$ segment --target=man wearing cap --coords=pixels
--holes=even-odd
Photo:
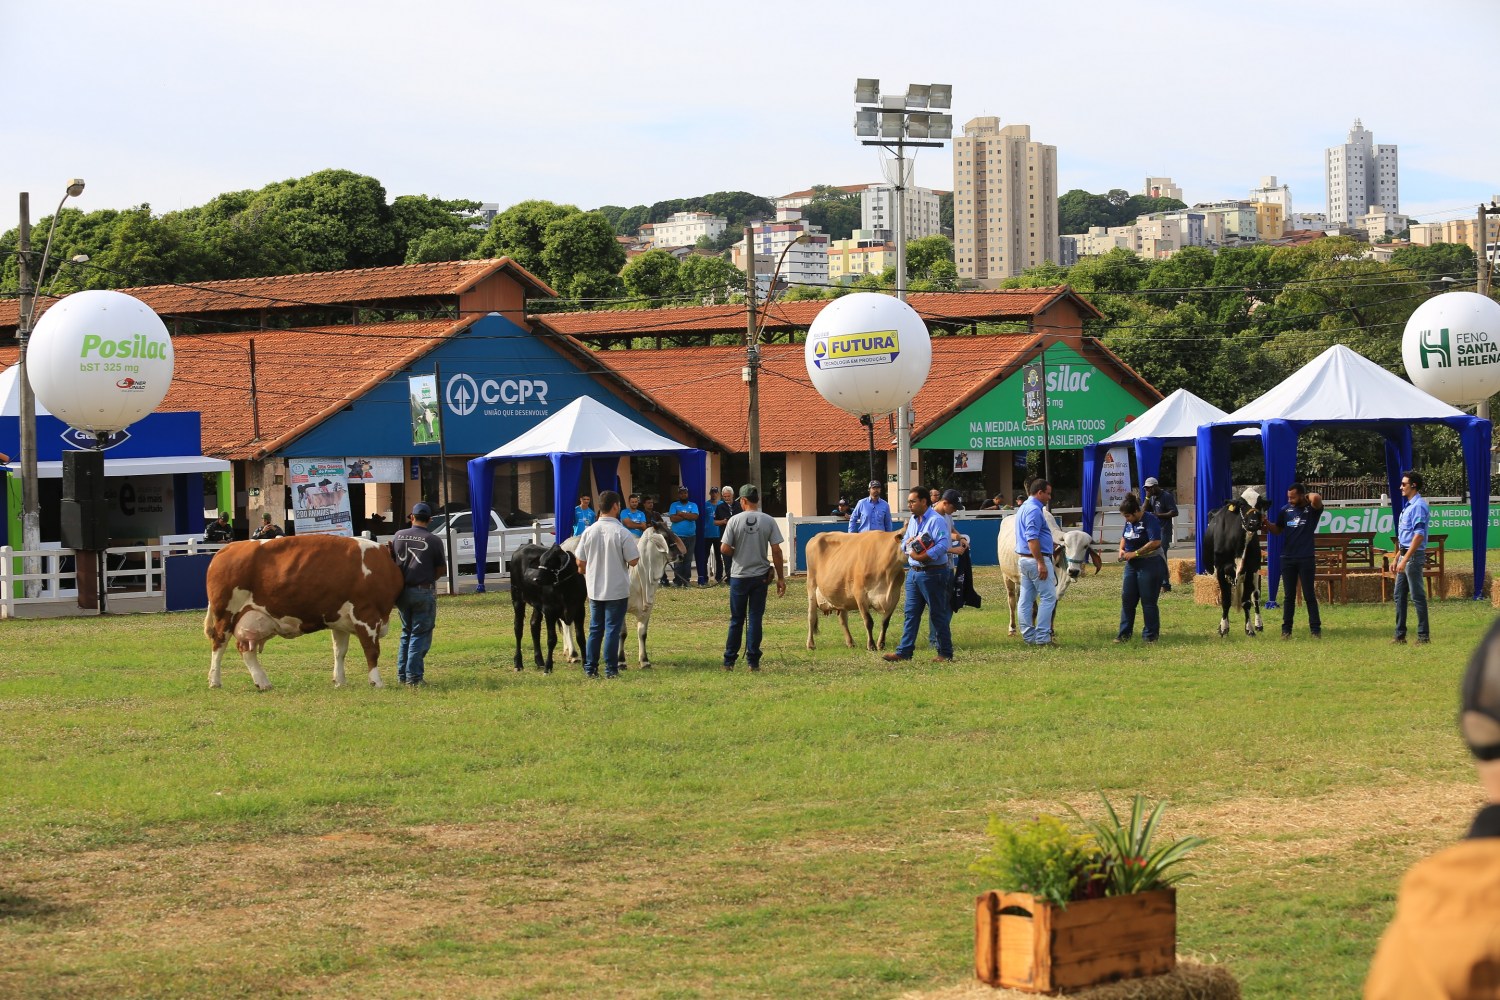
[[[630,595],[630,569],[639,562],[639,547],[634,536],[618,518],[622,503],[618,492],[607,490],[600,495],[598,520],[585,531],[574,554],[578,569],[584,576],[590,604],[590,624],[584,659],[584,670],[587,677],[597,677],[602,643],[606,678],[617,678],[624,625]]]
[[[1173,527],[1175,518],[1179,513],[1174,494],[1159,485],[1157,477],[1148,477],[1143,484],[1145,493],[1144,511],[1153,515],[1159,523],[1161,531],[1161,544],[1158,554],[1163,561],[1163,567],[1173,539]],[[1160,592],[1171,592],[1172,588],[1169,575],[1163,575]]]
[[[778,597],[785,596],[784,561],[781,547],[783,538],[775,519],[759,511],[760,495],[757,485],[747,483],[738,490],[742,511],[730,518],[724,530],[720,546],[724,555],[732,559],[730,578],[730,622],[722,663],[724,670],[732,670],[738,657],[743,632],[746,657],[751,671],[758,671],[761,660],[762,622],[768,587],[773,568]]]
[[[866,531],[892,531],[893,527],[890,505],[881,497],[882,485],[879,481],[873,480],[868,483],[869,496],[858,501],[849,520],[848,532],[855,533]]]
[[[977,596],[972,589],[972,564],[966,561],[969,550],[967,538],[958,531],[954,519],[956,512],[961,509],[961,494],[955,488],[943,490],[934,509],[943,519],[948,528],[950,541],[948,567],[951,586],[949,593],[949,611],[950,633],[952,616],[959,612],[971,594],[977,602]],[[934,649],[938,648],[935,616],[929,616],[929,645]]]
[[[691,564],[697,541],[697,523],[700,513],[698,504],[690,500],[688,487],[684,485],[678,487],[676,500],[669,506],[668,515],[672,530],[685,549],[674,562],[674,587],[686,588],[691,574]],[[700,580],[700,586],[706,586],[706,580]]]
[[[841,497],[836,506],[830,514],[842,521],[848,522],[852,514],[852,510],[846,498]]]
[[[1044,506],[1052,497],[1052,487],[1047,480],[1038,477],[1030,483],[1030,498],[1023,503],[1017,516],[1017,536],[1015,541],[1020,579],[1018,614],[1023,641],[1028,645],[1040,647],[1053,645],[1052,624],[1057,599],[1055,581],[1051,572],[1054,542]]]
[[[1310,634],[1315,638],[1321,638],[1321,621],[1314,584],[1316,569],[1314,534],[1323,511],[1322,498],[1318,493],[1308,493],[1302,482],[1294,482],[1287,490],[1288,501],[1266,525],[1268,532],[1283,536],[1280,558],[1283,617],[1281,636],[1289,640],[1292,634],[1299,583],[1306,604]]]
[[[945,518],[929,505],[929,490],[913,486],[908,496],[909,517],[900,547],[907,558],[903,631],[897,650],[882,657],[891,662],[911,660],[914,655],[917,635],[924,609],[930,612],[937,662],[950,662],[953,656],[949,602],[952,586],[949,552],[951,547],[950,529]]]
[[[275,524],[269,511],[262,514],[262,524],[252,536],[252,540],[267,540],[283,536],[284,532],[279,526]]]
[[[442,543],[428,528],[432,515],[430,505],[419,501],[412,507],[409,526],[398,531],[389,544],[390,552],[403,573],[404,585],[396,604],[402,623],[398,660],[398,680],[403,684],[415,687],[424,685],[425,657],[430,648],[436,615],[435,581],[447,571]]]
[[[228,520],[228,514],[221,511],[215,520],[209,524],[206,530],[204,541],[208,543],[226,543],[233,540],[233,532]]]
[[[1429,531],[1430,513],[1427,502],[1421,495],[1423,477],[1412,469],[1402,474],[1400,489],[1405,503],[1398,524],[1397,540],[1399,549],[1394,568],[1396,576],[1394,598],[1396,615],[1394,644],[1406,644],[1408,594],[1417,611],[1417,644],[1427,644],[1430,640],[1428,608],[1424,583],[1425,543]]]
[[[1474,758],[1485,803],[1473,820],[1465,840],[1417,863],[1402,880],[1393,920],[1380,941],[1364,987],[1365,1000],[1396,1000],[1400,998],[1488,998],[1500,995],[1500,813],[1500,624],[1498,620],[1472,655],[1461,688],[1460,731]]]

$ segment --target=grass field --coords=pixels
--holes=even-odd
[[[226,659],[223,690],[208,690],[201,614],[0,622],[0,997],[891,997],[951,987],[971,975],[973,875],[987,816],[1096,808],[1096,791],[1170,797],[1167,834],[1212,836],[1179,898],[1182,953],[1228,964],[1252,998],[1355,996],[1407,865],[1461,836],[1479,797],[1454,725],[1458,676],[1493,613],[1487,602],[1435,602],[1431,646],[1389,646],[1391,605],[1326,607],[1323,640],[1275,638],[1216,637],[1217,611],[1193,605],[1187,587],[1164,599],[1164,641],[1113,647],[1120,574],[1111,566],[1064,599],[1057,650],[1027,650],[1005,635],[1004,597],[994,570],[979,573],[987,609],[955,618],[956,663],[937,665],[922,641],[917,659],[894,669],[824,625],[816,652],[804,649],[805,601],[800,580],[768,608],[764,671],[720,670],[726,590],[663,594],[651,642],[655,670],[587,682],[576,668],[514,673],[507,594],[442,599],[426,690],[369,689],[356,668],[346,689],[333,690],[327,636],[272,642],[264,659],[275,690],[258,695],[239,662]]]

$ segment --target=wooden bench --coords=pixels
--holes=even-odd
[[[1314,535],[1314,555],[1315,559],[1314,586],[1326,585],[1327,603],[1334,603],[1336,591],[1339,603],[1349,603],[1348,578],[1350,573],[1365,570],[1373,573],[1376,569],[1375,557],[1380,550],[1375,548],[1375,532],[1359,533],[1334,533]],[[1266,561],[1265,543],[1262,539],[1262,560],[1264,565]]]
[[[1446,534],[1433,534],[1427,538],[1425,543],[1426,561],[1423,572],[1424,584],[1430,601],[1433,596],[1433,580],[1437,580],[1439,597],[1446,594],[1445,553]],[[1393,594],[1395,577],[1394,565],[1401,549],[1395,536],[1384,536],[1390,539],[1391,550],[1382,550],[1381,583],[1381,601],[1386,600],[1386,584],[1390,583]]]

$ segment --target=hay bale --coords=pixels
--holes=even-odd
[[[1348,602],[1353,603],[1378,603],[1382,602],[1380,573],[1376,572],[1352,573],[1348,574],[1347,583]]]
[[[1212,575],[1193,576],[1193,598],[1195,604],[1216,607],[1220,605],[1220,595],[1216,577]]]
[[[1168,582],[1174,585],[1191,583],[1196,574],[1196,558],[1169,558],[1167,562],[1168,566]]]
[[[1439,599],[1468,599],[1474,596],[1473,583],[1473,569],[1445,569],[1442,588],[1434,585],[1434,596]],[[1488,593],[1494,601],[1494,596],[1490,575],[1486,573],[1484,589],[1480,593],[1480,597]]]
[[[1206,965],[1179,958],[1175,971],[1158,976],[1126,980],[1061,994],[1079,1000],[1239,1000],[1241,993],[1238,982],[1225,967],[1213,965]],[[1035,998],[1037,994],[1014,990],[993,988],[976,980],[962,985],[935,991],[905,993],[900,1000],[1019,1000]]]

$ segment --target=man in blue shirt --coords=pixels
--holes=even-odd
[[[684,550],[674,562],[674,587],[687,588],[691,572],[690,565],[697,546],[697,523],[700,512],[698,504],[690,500],[688,487],[684,485],[677,489],[677,499],[669,506],[668,515],[672,531],[683,544]],[[699,581],[699,586],[706,586],[706,579]]]
[[[1297,593],[1299,583],[1307,608],[1310,633],[1314,638],[1321,638],[1321,620],[1315,590],[1316,559],[1314,541],[1316,527],[1323,513],[1321,495],[1307,492],[1303,483],[1295,482],[1287,490],[1288,503],[1278,511],[1275,518],[1266,525],[1268,532],[1283,536],[1280,559],[1283,614],[1282,639],[1290,639],[1293,628]]]
[[[1424,585],[1425,543],[1429,535],[1430,517],[1429,506],[1420,492],[1424,484],[1423,477],[1414,470],[1403,473],[1400,488],[1405,504],[1399,518],[1397,540],[1399,549],[1394,567],[1396,576],[1394,595],[1396,615],[1394,644],[1406,644],[1408,594],[1417,611],[1417,644],[1427,644],[1430,640],[1427,599]]]
[[[633,493],[628,496],[627,508],[621,510],[619,520],[637,539],[641,538],[644,530],[648,523],[646,512],[641,508],[641,496],[637,493]]]
[[[893,531],[893,526],[890,506],[881,496],[882,484],[878,481],[873,480],[868,483],[869,495],[857,503],[850,518],[848,530],[851,534],[863,531]]]
[[[587,494],[580,496],[578,506],[574,509],[573,531],[573,537],[581,536],[588,527],[595,523],[598,513],[592,508],[592,497]]]
[[[1055,645],[1052,636],[1052,624],[1057,598],[1054,576],[1051,572],[1054,542],[1045,508],[1052,495],[1052,487],[1046,479],[1036,478],[1029,486],[1030,497],[1021,506],[1018,516],[1017,535],[1014,541],[1020,575],[1020,588],[1018,613],[1023,641],[1028,645],[1041,647]]]
[[[930,612],[937,639],[936,662],[951,662],[953,654],[950,626],[951,614],[949,600],[952,589],[951,568],[948,557],[951,542],[946,520],[930,506],[928,490],[914,486],[909,493],[908,507],[911,512],[901,544],[907,559],[904,618],[902,636],[895,652],[884,654],[884,659],[891,662],[912,660],[924,608]]]

